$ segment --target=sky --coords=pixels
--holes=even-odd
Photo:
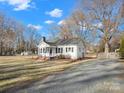
[[[64,19],[70,15],[75,5],[76,1],[77,0],[0,0],[0,11],[2,11],[9,16],[21,22],[26,26],[28,27],[32,27],[36,28],[38,32],[42,35],[47,35],[49,34],[48,27],[53,24],[57,24],[58,25],[62,23]]]

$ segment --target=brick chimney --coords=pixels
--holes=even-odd
[[[42,37],[42,41],[45,42],[46,40],[46,38],[44,37]]]

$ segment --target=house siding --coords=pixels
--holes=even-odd
[[[78,58],[78,55],[77,55],[77,46],[76,45],[65,45],[65,46],[58,46],[58,48],[63,48],[63,52],[59,54],[65,55],[65,57],[70,57],[71,59],[77,59]],[[71,48],[70,51],[69,48]],[[68,51],[65,50],[68,49]],[[73,49],[72,49],[73,48]],[[73,50],[73,51],[72,51]]]
[[[84,49],[85,50],[80,44],[78,47],[77,45],[77,54],[78,58],[83,58],[85,53]]]

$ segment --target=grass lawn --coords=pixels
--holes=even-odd
[[[61,60],[42,62],[37,61],[34,59],[32,59],[32,56],[2,56],[4,57],[0,57],[0,91],[4,91],[10,88],[19,87],[26,85],[30,85],[31,83],[32,82],[43,78],[51,74],[53,74],[57,72],[62,71],[67,68],[77,64],[81,63],[81,61],[75,62],[71,62],[68,60]]]

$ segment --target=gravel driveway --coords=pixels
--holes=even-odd
[[[19,90],[15,93],[124,93],[124,63],[117,62],[117,60],[98,60],[96,61],[95,61],[84,63],[81,64],[73,67],[65,71],[58,74],[49,76],[45,79],[37,82],[32,85],[28,88],[21,90]]]

